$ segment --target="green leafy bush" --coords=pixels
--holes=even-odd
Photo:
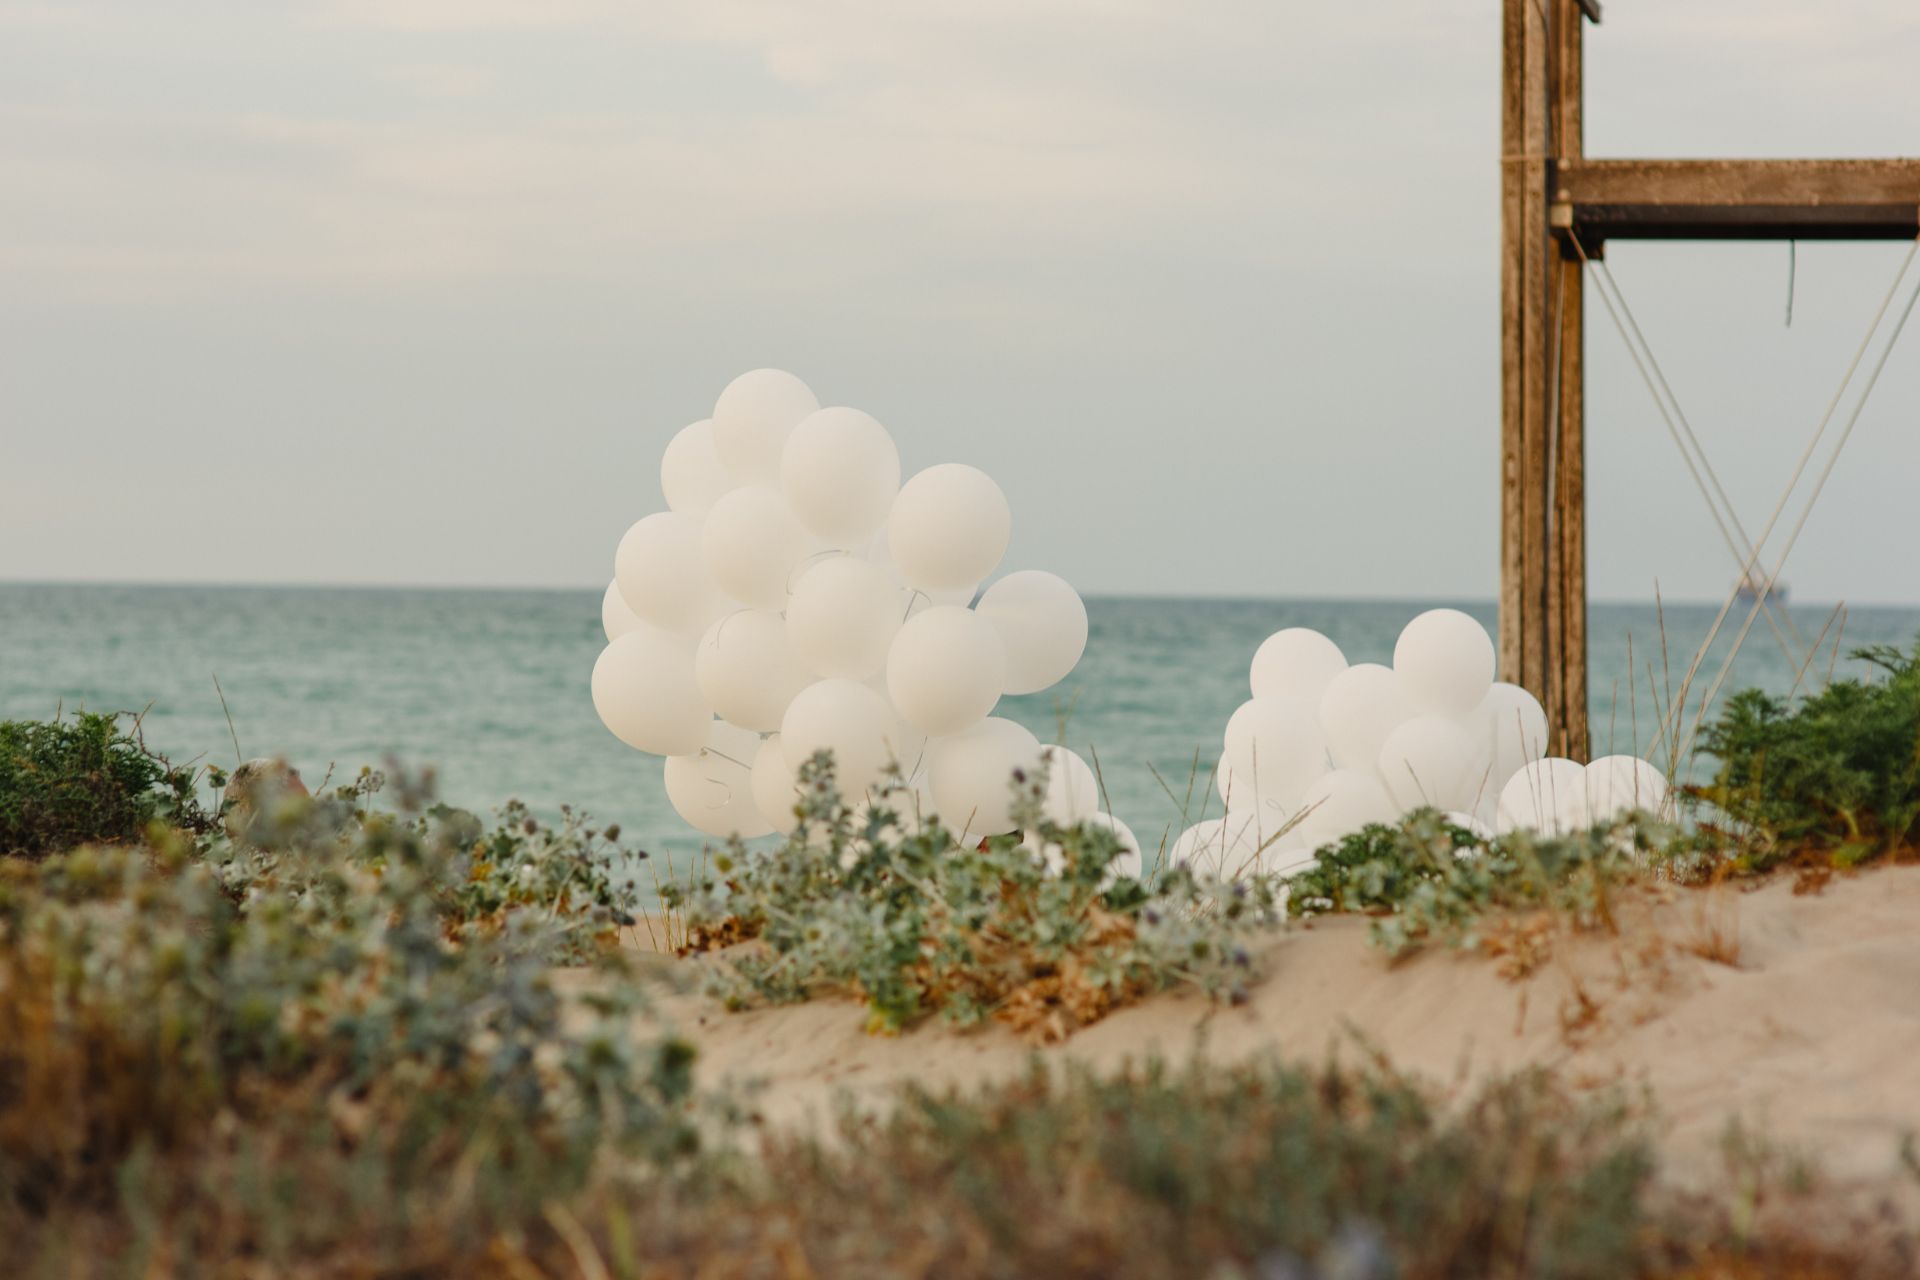
[[[211,821],[195,800],[193,776],[148,750],[135,733],[121,729],[121,716],[81,712],[70,719],[0,722],[0,854],[37,858],[87,842],[125,841],[139,837],[148,823],[160,818],[203,831]]]
[[[313,1249],[337,1250],[363,1274],[403,1265],[422,1247],[443,1260],[475,1256],[499,1229],[534,1218],[548,1198],[581,1188],[610,1159],[668,1162],[696,1146],[688,1045],[665,1033],[643,1044],[632,1029],[639,987],[605,980],[571,1009],[552,985],[550,962],[575,950],[570,921],[523,910],[476,929],[449,888],[473,876],[473,834],[458,816],[404,812],[359,819],[336,800],[281,807],[270,859],[236,882],[237,863],[200,860],[182,837],[153,850],[89,846],[0,872],[0,1237],[23,1241],[62,1212],[73,1220],[96,1210],[120,1232],[156,1216],[171,1221],[172,1248],[292,1260]],[[483,845],[494,856],[537,869],[551,845]]]
[[[1885,854],[1908,855],[1920,844],[1920,644],[1911,655],[1887,647],[1858,651],[1855,656],[1877,665],[1887,677],[1877,681],[1841,680],[1795,704],[1752,689],[1735,694],[1702,734],[1702,749],[1720,762],[1712,783],[1692,790],[1732,820],[1741,869],[1762,869],[1794,858],[1843,867]]]
[[[1467,949],[1480,945],[1482,924],[1496,912],[1550,910],[1583,927],[1607,920],[1611,892],[1638,876],[1667,833],[1645,817],[1631,817],[1611,827],[1553,839],[1522,830],[1488,841],[1426,809],[1408,816],[1399,826],[1373,825],[1321,850],[1316,865],[1288,879],[1288,912],[1297,917],[1337,911],[1373,914],[1371,941],[1394,955],[1404,954],[1431,937]]]
[[[800,826],[782,846],[761,857],[736,845],[713,861],[711,875],[672,890],[669,902],[686,910],[691,926],[723,940],[749,936],[757,940],[710,965],[717,988],[733,1004],[798,1001],[821,989],[854,992],[868,1004],[870,1030],[891,1034],[932,1013],[964,1025],[991,1017],[1056,1039],[1145,993],[1184,981],[1227,998],[1243,998],[1252,963],[1245,942],[1255,929],[1278,918],[1271,883],[1209,881],[1177,868],[1148,881],[1108,873],[1123,847],[1111,831],[1095,826],[1059,827],[1039,817],[1044,776],[1017,779],[1016,819],[1054,854],[1050,859],[1015,835],[991,838],[980,851],[959,851],[938,821],[916,822],[902,815],[898,790],[882,796],[869,809],[851,810],[837,795],[829,759],[821,754],[801,768]]]

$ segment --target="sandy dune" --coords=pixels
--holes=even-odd
[[[1906,866],[1837,879],[1821,893],[1797,897],[1784,881],[1747,892],[1681,893],[1626,905],[1619,936],[1557,945],[1553,958],[1524,980],[1505,979],[1494,960],[1433,950],[1393,965],[1365,943],[1365,922],[1338,918],[1291,930],[1262,949],[1263,980],[1243,1008],[1218,1007],[1192,995],[1172,994],[1123,1011],[1056,1047],[1043,1049],[998,1027],[961,1033],[933,1024],[892,1040],[864,1035],[858,1006],[840,999],[729,1015],[692,995],[674,1000],[672,1015],[697,1040],[707,1081],[759,1082],[759,1110],[775,1123],[822,1114],[839,1090],[866,1097],[909,1079],[931,1086],[974,1083],[1024,1069],[1033,1053],[1105,1067],[1150,1055],[1179,1060],[1196,1051],[1220,1060],[1262,1054],[1315,1061],[1377,1049],[1400,1068],[1452,1088],[1486,1073],[1542,1063],[1581,1088],[1617,1084],[1649,1089],[1660,1108],[1675,1174],[1683,1178],[1718,1161],[1719,1140],[1734,1116],[1756,1123],[1777,1142],[1813,1155],[1838,1186],[1919,1186],[1898,1173],[1901,1135],[1920,1131],[1920,869]],[[1734,966],[1693,954],[1716,930],[1739,941]]]

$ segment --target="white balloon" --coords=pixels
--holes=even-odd
[[[610,582],[603,596],[601,607],[601,619],[604,632],[609,643],[641,624],[641,620],[633,612],[620,594],[618,582],[614,580]]]
[[[904,834],[917,834],[929,826],[937,815],[930,780],[925,770],[916,772],[902,783],[884,785],[875,795],[874,803],[883,805],[896,813],[897,825]]]
[[[703,702],[694,679],[692,647],[683,637],[643,623],[612,642],[598,655],[591,678],[592,702],[602,721],[615,736],[638,750],[662,756],[683,755],[698,751],[706,741],[713,710]]]
[[[1217,818],[1205,820],[1189,827],[1178,836],[1170,847],[1167,854],[1167,865],[1174,867],[1185,865],[1201,870],[1204,865],[1201,860],[1212,842],[1217,841],[1219,832],[1224,824],[1224,820]]]
[[[950,829],[994,836],[1016,828],[1012,812],[1015,769],[1030,775],[1040,766],[1041,746],[1034,734],[1012,720],[990,717],[957,734],[935,740],[929,745],[927,770],[937,814]]]
[[[1383,785],[1371,770],[1340,768],[1331,771],[1312,783],[1303,799],[1307,812],[1298,829],[1301,842],[1316,850],[1354,833],[1371,824],[1392,822],[1396,815],[1394,803]]]
[[[1094,770],[1081,756],[1063,746],[1048,745],[1043,750],[1049,761],[1048,789],[1043,804],[1046,817],[1059,826],[1070,826],[1086,820],[1101,810],[1098,780]]]
[[[1456,609],[1429,609],[1411,620],[1401,633],[1394,651],[1393,669],[1401,676],[1408,694],[1418,707],[1451,716],[1466,715],[1483,699],[1494,679],[1496,662],[1493,644],[1484,627],[1470,616]]]
[[[1484,841],[1493,839],[1495,833],[1493,827],[1475,814],[1462,811],[1449,811],[1442,814],[1442,818],[1449,824],[1470,832]]]
[[[1548,743],[1548,721],[1542,705],[1524,687],[1496,681],[1467,721],[1478,726],[1491,760],[1490,791],[1496,797],[1510,779],[1525,765],[1545,757]]]
[[[979,593],[978,585],[967,587],[929,591],[909,586],[901,579],[902,588],[906,602],[905,617],[910,618],[935,607],[950,607],[969,608]]]
[[[819,749],[833,752],[839,792],[850,804],[879,783],[891,764],[910,766],[912,747],[894,710],[881,695],[865,684],[833,677],[805,688],[792,700],[783,719],[780,736],[787,765],[796,772]]]
[[[750,484],[723,495],[707,515],[702,540],[703,563],[712,580],[725,594],[752,608],[783,610],[796,569],[804,558],[821,550],[819,544],[801,529],[778,490],[766,484]]]
[[[1261,869],[1268,874],[1279,876],[1294,876],[1317,864],[1316,850],[1297,835],[1289,835],[1269,846],[1262,855]]]
[[[661,483],[663,495],[670,510],[697,516],[703,515],[719,497],[733,487],[733,482],[722,465],[714,442],[711,419],[703,419],[684,428],[666,445],[661,464]]]
[[[701,551],[702,531],[699,519],[676,511],[650,514],[634,524],[621,539],[615,557],[616,580],[625,603],[638,618],[668,630],[686,633],[690,639],[698,636],[729,605],[707,577]]]
[[[794,426],[820,407],[814,393],[796,376],[776,369],[758,369],[736,377],[718,397],[712,417],[712,433],[718,459],[736,483],[779,483],[783,448]]]
[[[1250,685],[1253,697],[1277,696],[1303,698],[1316,706],[1328,683],[1348,666],[1345,656],[1332,640],[1312,628],[1286,628],[1269,636],[1257,650],[1250,667]]]
[[[778,614],[759,610],[742,610],[720,618],[705,633],[695,651],[695,674],[701,693],[723,720],[760,733],[778,730],[788,704],[813,678],[791,649],[786,624]]]
[[[1594,760],[1585,766],[1586,791],[1591,819],[1596,823],[1611,822],[1633,811],[1659,813],[1668,794],[1668,781],[1659,769],[1647,761],[1630,755],[1615,755]]]
[[[1590,826],[1585,771],[1578,762],[1562,758],[1547,758],[1527,764],[1506,784],[1500,795],[1497,828],[1502,833],[1524,829],[1535,830],[1546,835],[1566,835],[1587,830]]]
[[[956,734],[983,719],[993,708],[1003,692],[1006,669],[1005,649],[993,624],[968,609],[942,605],[916,615],[901,627],[892,644],[887,661],[887,689],[894,706],[908,723],[930,735]]]
[[[1330,680],[1319,702],[1319,720],[1333,764],[1342,769],[1371,771],[1375,766],[1381,748],[1392,730],[1415,714],[1415,708],[1397,672],[1378,664],[1364,663],[1349,666]]]
[[[665,790],[676,812],[693,827],[711,836],[749,839],[768,834],[774,828],[756,808],[751,770],[760,747],[759,735],[723,721],[713,721],[704,747],[697,754],[672,756],[664,763]]]
[[[751,788],[754,805],[759,814],[772,830],[781,834],[790,834],[799,824],[794,811],[799,798],[797,779],[794,772],[787,764],[779,735],[775,733],[762,740],[755,755],[751,772]]]
[[[1003,491],[986,473],[965,464],[940,464],[916,474],[901,489],[892,506],[887,527],[890,558],[911,585],[927,591],[968,587],[986,578],[1001,561],[1010,539],[1011,513]]]
[[[1256,815],[1247,813],[1230,813],[1223,818],[1200,824],[1191,830],[1196,833],[1196,841],[1183,855],[1195,872],[1226,878],[1233,878],[1261,868],[1262,846],[1267,838]],[[1176,866],[1179,858],[1169,858]]]
[[[781,487],[802,527],[835,546],[850,548],[864,544],[886,520],[901,483],[898,449],[886,429],[869,415],[853,408],[831,407],[812,412],[795,426],[785,445],[780,466]]]
[[[819,676],[834,676],[865,681],[884,670],[891,645],[904,619],[906,596],[883,568],[847,555],[821,559],[798,575],[786,612],[788,635],[797,654]]]
[[[1226,758],[1235,789],[1250,789],[1252,804],[1281,811],[1296,809],[1307,786],[1328,769],[1326,743],[1314,706],[1305,699],[1271,696],[1253,698],[1239,706],[1228,722],[1224,737]]]
[[[1088,616],[1082,599],[1064,579],[1045,571],[1027,570],[1010,574],[991,585],[981,597],[974,611],[994,624],[1006,648],[1006,693],[1016,695],[1034,693],[1052,686],[1071,672],[1084,652],[1088,635]]]
[[[1486,768],[1481,747],[1459,723],[1441,716],[1426,715],[1406,721],[1388,735],[1377,761],[1378,772],[1401,813],[1427,806],[1444,811],[1469,806],[1481,790]]]
[[[1122,821],[1108,813],[1096,813],[1087,820],[1087,826],[1106,829],[1117,838],[1123,849],[1106,865],[1107,878],[1127,877],[1139,878],[1144,870],[1144,861],[1140,844],[1133,831]]]

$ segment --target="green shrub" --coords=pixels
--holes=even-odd
[[[430,775],[417,779],[400,772],[399,813],[371,809],[370,800],[386,786],[387,774],[367,770],[355,782],[317,799],[299,795],[264,795],[237,834],[220,833],[198,843],[196,850],[229,895],[242,902],[304,895],[315,881],[348,869],[379,876],[396,857],[417,859],[419,848],[432,848],[430,892],[449,938],[467,938],[510,931],[518,920],[539,921],[545,960],[558,964],[585,964],[616,942],[618,929],[634,924],[638,896],[631,865],[641,857],[618,845],[618,827],[596,830],[585,815],[563,805],[559,825],[543,824],[518,800],[503,805],[491,830],[474,813],[432,802]]]
[[[1885,671],[1885,680],[1842,680],[1794,704],[1753,689],[1736,693],[1702,734],[1702,749],[1720,761],[1711,784],[1691,790],[1731,819],[1740,869],[1763,869],[1790,859],[1843,867],[1886,854],[1910,854],[1920,842],[1920,644],[1910,656],[1887,646],[1855,653]]]
[[[1058,827],[1038,816],[1045,777],[1018,778],[1016,819],[1056,853],[1057,869],[1017,835],[993,837],[978,851],[960,851],[936,820],[916,824],[901,815],[897,790],[857,812],[840,801],[825,754],[802,766],[800,825],[784,845],[760,857],[736,844],[713,861],[711,875],[670,891],[669,903],[686,909],[691,926],[725,939],[750,935],[758,940],[710,965],[717,989],[736,1007],[753,1000],[797,1002],[822,989],[855,993],[868,1004],[870,1030],[891,1034],[932,1013],[963,1025],[991,1017],[1056,1039],[1140,995],[1181,981],[1230,998],[1243,998],[1252,963],[1245,942],[1254,929],[1278,919],[1271,883],[1207,881],[1176,868],[1148,881],[1108,873],[1123,847],[1111,831],[1095,826]]]
[[[632,1029],[641,989],[630,981],[604,980],[571,1011],[552,984],[550,962],[576,953],[575,924],[544,911],[512,911],[477,928],[449,887],[472,880],[475,843],[465,815],[410,813],[361,817],[336,800],[280,807],[270,858],[236,881],[237,862],[202,861],[182,838],[154,850],[89,846],[0,872],[0,1237],[16,1241],[62,1217],[70,1228],[94,1214],[118,1243],[143,1220],[168,1220],[171,1249],[288,1261],[313,1250],[337,1250],[351,1272],[390,1271],[420,1253],[446,1261],[476,1256],[499,1230],[534,1219],[549,1198],[577,1190],[610,1161],[671,1162],[696,1146],[688,1045],[666,1033],[642,1042]],[[490,855],[537,868],[544,843],[504,850],[496,840]]]
[[[1394,955],[1404,954],[1431,937],[1467,949],[1480,945],[1482,924],[1496,912],[1549,910],[1584,928],[1608,919],[1610,893],[1639,874],[1668,833],[1644,817],[1631,817],[1614,826],[1563,837],[1545,837],[1522,830],[1489,841],[1449,823],[1430,809],[1407,816],[1399,826],[1373,825],[1321,850],[1316,865],[1288,879],[1288,912],[1297,917],[1332,912],[1357,912],[1372,915],[1371,940]]]
[[[150,821],[163,819],[203,831],[211,821],[195,800],[193,775],[149,751],[136,733],[122,731],[119,716],[81,712],[70,719],[0,722],[0,854],[37,858],[84,843],[125,841],[138,837]]]

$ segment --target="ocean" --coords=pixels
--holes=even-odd
[[[657,761],[626,748],[600,726],[588,697],[589,674],[600,647],[599,591],[473,590],[0,584],[0,718],[47,717],[61,707],[144,712],[145,739],[178,762],[200,760],[231,766],[236,755],[288,757],[311,784],[388,760],[435,767],[443,799],[482,812],[514,797],[551,816],[564,802],[622,827],[625,841],[681,861],[704,843],[670,810]],[[1247,694],[1247,666],[1260,640],[1279,627],[1309,625],[1330,635],[1353,661],[1388,661],[1400,626],[1423,608],[1452,603],[1493,627],[1492,603],[1092,598],[1087,655],[1069,680],[1053,691],[1005,701],[1000,709],[1048,740],[1061,740],[1098,762],[1113,808],[1149,850],[1218,798],[1202,796],[1227,718]],[[1662,682],[1661,616],[1652,604],[1594,604],[1589,614],[1595,752],[1645,750],[1655,718],[1648,681]],[[1837,672],[1859,672],[1845,652],[1865,644],[1909,645],[1920,632],[1920,609],[1874,608],[1848,611]],[[1725,688],[1791,689],[1796,669],[1762,621],[1747,639]],[[1665,606],[1666,659],[1676,685],[1718,606]],[[1796,604],[1792,615],[1809,644],[1827,620],[1830,608]],[[1715,672],[1744,611],[1735,610],[1705,670]],[[1825,681],[1829,655],[1823,650],[1805,682]],[[232,715],[232,736],[214,682],[217,677]]]

